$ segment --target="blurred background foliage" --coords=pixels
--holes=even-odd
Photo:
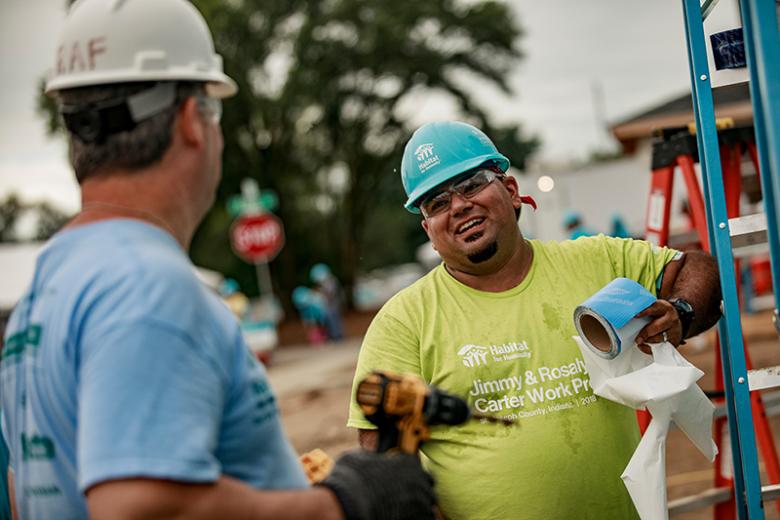
[[[16,242],[33,240],[38,241],[47,239],[58,231],[71,217],[47,202],[31,203],[25,203],[15,194],[11,193],[0,201],[0,243]]]
[[[286,245],[270,266],[276,290],[286,307],[293,287],[307,283],[309,268],[316,262],[328,263],[350,293],[358,274],[378,267],[414,261],[415,249],[427,240],[417,217],[401,209],[405,199],[398,172],[403,146],[414,129],[410,120],[431,95],[443,95],[459,108],[453,116],[482,128],[521,171],[538,140],[524,135],[519,124],[497,127],[475,100],[478,90],[487,89],[512,95],[506,79],[522,57],[519,45],[521,30],[508,6],[498,1],[335,0],[194,0],[213,32],[217,52],[223,55],[225,70],[239,84],[238,96],[225,101],[222,127],[225,139],[223,175],[215,203],[194,238],[190,253],[195,263],[237,279],[249,296],[257,293],[254,267],[238,259],[229,248],[227,198],[239,192],[242,178],[253,177],[262,190],[273,190],[279,197],[277,213],[285,225]],[[52,103],[41,95],[38,104],[52,131],[61,131]]]

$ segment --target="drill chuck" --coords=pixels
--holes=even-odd
[[[427,396],[423,412],[425,418],[429,425],[436,425],[440,424],[451,425],[458,425],[464,423],[470,418],[471,414],[470,410],[466,402],[460,398],[447,393],[435,387],[429,387],[430,390]]]

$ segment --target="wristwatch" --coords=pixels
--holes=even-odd
[[[695,318],[695,313],[691,304],[683,298],[673,298],[667,301],[676,308],[682,327],[682,338],[687,337],[691,325]]]

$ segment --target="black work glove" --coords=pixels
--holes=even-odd
[[[328,488],[335,494],[343,509],[347,520],[404,520],[433,519],[435,499],[432,477],[423,470],[416,456],[398,453],[376,453],[363,450],[355,450],[346,453],[338,459],[331,472],[324,480],[317,484]]]

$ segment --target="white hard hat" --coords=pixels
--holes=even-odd
[[[46,94],[69,88],[140,81],[206,81],[209,95],[220,98],[231,96],[237,92],[236,83],[223,72],[222,58],[215,52],[210,32],[203,18],[194,6],[187,0],[79,0],[72,5],[59,38],[59,44],[53,71],[46,84]]]

